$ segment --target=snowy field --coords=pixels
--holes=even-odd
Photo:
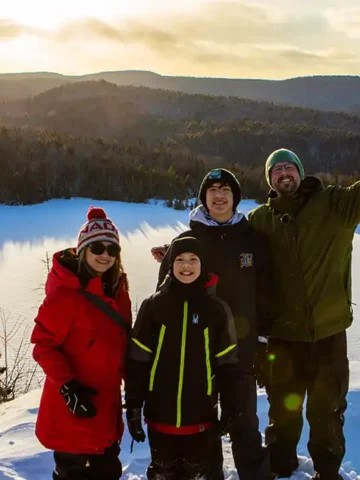
[[[143,298],[152,292],[156,283],[158,266],[152,259],[150,252],[151,246],[170,241],[178,232],[186,228],[188,212],[178,212],[158,205],[129,204],[118,202],[97,202],[85,199],[53,200],[40,205],[11,207],[0,205],[0,213],[3,227],[0,232],[0,274],[2,279],[0,291],[0,306],[9,317],[10,321],[15,321],[19,316],[30,328],[43,294],[42,286],[46,277],[46,270],[42,260],[50,253],[75,244],[77,233],[85,218],[87,209],[90,204],[103,206],[109,215],[119,227],[120,232],[124,263],[130,279],[132,301],[135,308]],[[33,480],[47,480],[51,477],[52,455],[39,444],[34,435],[34,427],[41,390],[35,390],[9,403],[0,406],[0,479]],[[349,330],[349,354],[351,369],[351,390],[348,396],[349,406],[346,415],[347,452],[341,472],[344,479],[360,479],[360,464],[359,445],[360,433],[360,268],[360,237],[356,234],[354,242],[353,275],[354,324]],[[130,480],[146,479],[144,473],[149,460],[148,444],[135,444],[134,451],[131,456],[129,435],[125,431],[121,455],[124,468],[123,478]],[[310,480],[313,471],[306,447],[308,431],[306,426],[299,446],[300,464],[299,470],[293,475],[292,480]],[[238,480],[233,464],[229,442],[224,438],[225,476],[227,480]],[[263,391],[259,391],[258,408],[262,433],[267,423],[267,401]],[[255,206],[255,202],[246,200],[241,203],[242,210],[245,214]]]

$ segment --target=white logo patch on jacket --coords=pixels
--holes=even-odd
[[[195,313],[194,312],[192,319],[192,323],[194,324],[198,324],[199,319],[199,315]]]

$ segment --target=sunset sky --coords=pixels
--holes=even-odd
[[[0,72],[51,71],[67,74],[79,74],[110,70],[150,70],[161,74],[172,75],[278,79],[317,74],[360,74],[360,0],[259,0],[255,1],[219,0],[107,0],[0,0]]]

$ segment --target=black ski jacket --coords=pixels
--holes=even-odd
[[[213,295],[215,275],[212,280],[194,296],[187,299],[180,295],[173,286],[173,280],[169,276],[159,291],[148,298],[141,305],[134,327],[127,358],[126,381],[126,402],[144,403],[144,417],[153,422],[179,427],[217,421],[218,391],[222,408],[230,416],[234,415],[239,408],[238,395],[239,382],[241,378],[238,371],[237,342],[233,320],[229,308]]]

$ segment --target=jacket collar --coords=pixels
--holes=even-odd
[[[205,223],[197,221],[197,219],[191,219],[189,225],[191,231],[201,232],[201,238],[199,237],[200,240],[204,242],[203,235],[210,235],[211,238],[216,237],[225,233],[230,235],[235,231],[237,235],[240,232],[245,233],[250,227],[247,219],[243,213],[241,219],[237,222],[232,224],[218,225],[209,225]]]
[[[216,289],[219,279],[217,275],[213,273],[209,273],[207,277],[202,286],[202,290],[199,292],[205,295],[215,295]],[[173,290],[172,279],[170,273],[168,273],[159,288],[159,291],[166,293]],[[191,284],[186,286],[191,290]]]
[[[195,222],[203,224],[207,226],[211,226],[220,227],[233,225],[241,222],[244,218],[244,214],[238,210],[235,211],[233,215],[227,223],[221,224],[215,221],[204,207],[204,206],[200,205],[194,209],[189,213],[189,218],[190,222]]]
[[[285,196],[279,197],[275,191],[271,189],[268,195],[268,200],[267,205],[274,210],[284,213],[291,213],[296,214],[311,196],[318,192],[323,191],[324,187],[321,181],[317,177],[311,176],[307,176],[301,183],[298,189],[294,195],[290,196]]]
[[[45,291],[48,296],[50,294],[57,289],[65,287],[75,290],[83,289],[77,271],[78,262],[77,259],[75,249],[66,249],[68,250],[61,251],[54,254],[52,267],[48,275],[45,287]],[[100,296],[104,296],[102,281],[101,277],[90,277],[85,289]]]

